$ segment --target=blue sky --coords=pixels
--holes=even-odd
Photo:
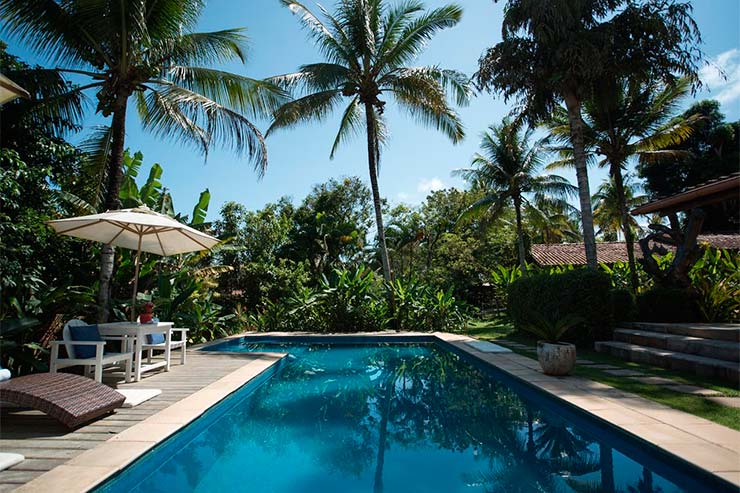
[[[356,175],[367,181],[366,149],[362,137],[351,141],[330,161],[328,155],[338,124],[339,114],[323,123],[306,125],[274,134],[268,139],[269,165],[265,177],[259,181],[250,163],[228,152],[213,150],[206,163],[196,150],[153,137],[141,130],[134,111],[129,111],[127,147],[144,152],[145,163],[159,162],[164,168],[163,182],[173,191],[176,209],[188,213],[203,188],[210,188],[212,200],[209,216],[213,219],[224,202],[234,200],[254,210],[287,194],[297,201],[303,198],[313,185],[337,176]],[[456,146],[436,131],[424,128],[389,105],[387,115],[391,136],[383,155],[380,173],[381,194],[394,203],[403,202],[417,204],[433,189],[465,184],[449,175],[453,169],[466,166],[477,149],[481,132],[490,124],[499,122],[511,109],[500,97],[482,93],[468,107],[459,109],[468,137]],[[246,26],[250,42],[248,64],[226,66],[230,70],[257,78],[295,71],[300,64],[320,61],[319,55],[293,15],[276,0],[209,0],[198,30],[212,30]],[[724,112],[731,121],[740,118],[740,2],[736,0],[693,0],[694,14],[704,38],[703,51],[724,70],[728,80],[723,79],[711,65],[701,71],[707,86],[696,98],[719,98]],[[470,74],[475,71],[478,58],[485,49],[499,41],[503,4],[487,0],[459,0],[465,10],[461,24],[436,36],[418,61],[418,65],[436,64]],[[31,57],[20,45],[10,41],[10,52],[43,64],[43,60]],[[604,172],[593,170],[591,174],[592,192],[604,178]],[[428,8],[448,3],[441,0],[426,0]],[[89,118],[88,124],[100,123],[100,118]],[[314,0],[304,0],[309,7],[315,7]],[[269,122],[258,122],[264,131]]]

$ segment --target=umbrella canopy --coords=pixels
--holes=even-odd
[[[131,315],[131,319],[135,320],[135,305],[137,293],[141,251],[166,256],[210,249],[219,243],[218,239],[187,226],[166,215],[156,213],[144,205],[136,208],[108,211],[104,213],[49,221],[45,222],[60,234],[81,238],[137,251],[135,262],[135,271]]]
[[[216,245],[220,240],[183,224],[168,216],[157,213],[145,206],[136,208],[108,211],[104,213],[49,221],[46,222],[58,233],[134,250],[166,256],[209,249]]]
[[[24,89],[0,73],[0,104],[7,102],[19,97],[30,98],[30,94]]]

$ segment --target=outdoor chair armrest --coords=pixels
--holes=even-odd
[[[50,344],[59,346],[68,344],[73,345],[91,345],[102,346],[106,344],[106,341],[51,341]]]
[[[171,331],[174,332],[187,332],[191,329],[183,328],[172,328]]]

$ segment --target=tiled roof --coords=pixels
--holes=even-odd
[[[542,266],[551,265],[586,265],[585,251],[583,243],[562,243],[560,244],[534,244],[531,248],[531,254],[537,264]],[[601,263],[627,262],[626,242],[603,242],[597,244],[597,259]],[[740,250],[740,235],[699,235],[698,240],[699,244],[704,243],[717,248]],[[637,259],[642,258],[642,253],[639,245],[635,242],[635,255]]]

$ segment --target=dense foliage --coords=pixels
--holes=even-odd
[[[512,283],[509,288],[509,313],[516,328],[520,329],[537,324],[543,319],[555,321],[572,317],[578,317],[580,323],[572,324],[571,330],[564,334],[564,339],[580,343],[587,343],[597,340],[610,339],[614,319],[610,277],[602,272],[583,268],[556,273],[544,272],[523,276]]]

